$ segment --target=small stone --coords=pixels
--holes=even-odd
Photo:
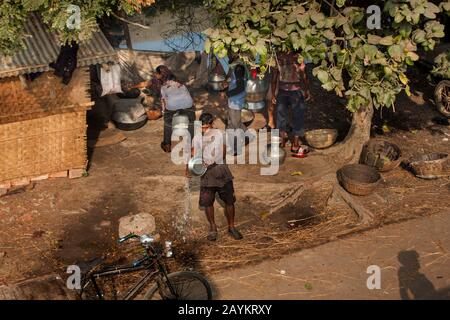
[[[103,220],[105,221],[103,221],[100,223],[100,227],[110,227],[111,225],[111,221]]]
[[[46,232],[42,230],[38,230],[38,231],[33,232],[32,237],[34,239],[41,238]]]
[[[156,228],[155,218],[151,214],[147,213],[140,213],[135,215],[130,215],[120,218],[119,223],[119,237],[123,237],[131,233],[134,233],[138,235],[143,235],[145,234],[150,235],[155,232]]]
[[[285,270],[281,270],[280,273],[282,275],[286,275],[286,271]]]
[[[19,218],[20,221],[23,222],[31,222],[33,220],[33,216],[31,214],[27,213],[28,214],[25,214],[20,217]]]
[[[443,142],[447,142],[450,140],[447,138],[443,138],[442,140]]]
[[[6,252],[0,252],[0,259],[7,257],[6,256]]]

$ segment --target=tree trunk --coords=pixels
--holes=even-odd
[[[324,152],[323,154],[330,155],[336,155],[336,159],[346,163],[358,163],[363,146],[370,138],[371,125],[374,112],[372,102],[366,108],[362,108],[353,114],[352,123],[349,131],[345,139],[340,143]]]
[[[130,33],[128,23],[127,23],[124,21],[122,21],[123,31],[124,29],[124,35],[128,50],[133,50],[133,48]],[[119,15],[120,17],[124,18],[126,17],[126,13],[123,11],[121,11]]]

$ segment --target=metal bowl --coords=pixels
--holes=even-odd
[[[255,116],[254,116],[253,112],[249,110],[243,109],[241,112],[241,120],[242,122],[246,127],[250,126],[253,121]]]
[[[195,176],[201,176],[205,174],[207,170],[207,168],[203,161],[202,157],[198,156],[191,158],[188,163],[188,169],[191,174]]]

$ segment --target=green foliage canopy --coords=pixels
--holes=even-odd
[[[432,74],[436,76],[441,77],[445,79],[450,79],[450,51],[446,52],[438,55],[435,59],[435,66],[432,71]]]
[[[418,58],[417,50],[419,46],[427,50],[433,50],[438,40],[444,36],[444,27],[438,20],[439,14],[450,11],[450,1],[441,3],[440,7],[427,0],[402,0],[372,1],[382,8],[381,30],[371,30],[367,28],[367,19],[366,8],[353,6],[344,0],[337,0],[337,6],[331,10],[329,1],[257,0],[206,0],[205,4],[217,18],[216,27],[209,30],[205,49],[222,57],[227,55],[230,51],[238,55],[251,67],[258,68],[263,74],[271,67],[275,66],[276,52],[294,50],[300,53],[300,61],[307,59],[315,64],[313,74],[320,80],[323,88],[349,100],[347,108],[353,112],[372,102],[376,108],[393,106],[397,94],[404,90],[409,94],[409,81],[405,74],[407,67],[412,65]],[[255,62],[258,56],[260,61]]]
[[[3,0],[0,4],[0,53],[5,54],[12,54],[23,47],[24,32],[24,25],[29,14],[33,12],[39,13],[52,31],[56,31],[61,37],[61,42],[78,41],[89,38],[92,34],[92,32],[98,29],[97,19],[116,11],[123,11],[128,14],[132,14],[136,12],[140,12],[142,8],[153,4],[155,0]],[[81,20],[80,29],[71,29],[67,28],[66,23],[71,14],[68,10],[69,5],[76,5],[80,7],[80,12]]]

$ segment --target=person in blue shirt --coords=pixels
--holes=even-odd
[[[230,72],[230,83],[227,90],[226,95],[228,99],[228,128],[233,129],[238,129],[247,130],[246,126],[242,123],[241,118],[241,112],[244,107],[245,103],[246,91],[246,71],[245,67],[241,64],[237,64]]]

